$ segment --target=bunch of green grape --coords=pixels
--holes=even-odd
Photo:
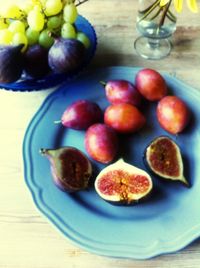
[[[0,45],[16,45],[23,44],[22,52],[26,51],[29,46],[36,44],[38,44],[45,48],[49,49],[53,45],[55,37],[72,38],[77,39],[83,43],[87,49],[90,45],[90,41],[85,33],[77,31],[75,25],[78,15],[77,8],[73,0],[21,0],[18,4],[10,3],[2,8],[0,11]]]

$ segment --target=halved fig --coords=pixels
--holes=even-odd
[[[55,185],[63,191],[70,192],[74,192],[82,190],[88,187],[89,181],[92,174],[92,166],[90,162],[86,156],[79,150],[73,147],[66,146],[68,147],[63,147],[56,149],[43,149],[45,148],[40,149],[40,153],[48,158],[51,164],[51,171],[54,181]]]
[[[150,170],[155,174],[159,176],[160,178],[175,181],[179,181],[185,184],[186,185],[188,185],[188,181],[185,178],[183,174],[183,165],[182,156],[179,148],[177,144],[170,138],[166,136],[161,136],[157,137],[150,143],[146,149],[144,157],[145,162]]]
[[[127,163],[121,159],[116,162],[106,167],[100,172],[95,181],[95,189],[99,196],[105,200],[114,204],[120,203],[123,204],[128,204],[136,202],[145,197],[152,191],[153,185],[151,178],[145,171]]]

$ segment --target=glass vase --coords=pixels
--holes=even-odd
[[[137,53],[144,58],[149,59],[160,59],[166,57],[170,52],[172,47],[169,38],[176,30],[176,21],[177,19],[175,15],[174,4],[173,6],[172,0],[165,3],[167,4],[161,6],[160,0],[139,0],[138,5],[139,3],[137,18],[136,27],[139,32],[142,35],[136,39],[134,43],[135,48]]]

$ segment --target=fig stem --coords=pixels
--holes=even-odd
[[[59,124],[63,121],[60,120],[56,120],[55,119],[54,124]]]
[[[181,180],[187,187],[190,187],[190,184],[184,176],[183,176]]]
[[[39,152],[41,155],[45,155],[47,150],[43,148],[42,147],[39,151]]]
[[[104,81],[99,81],[99,83],[105,87],[106,86],[106,82]]]

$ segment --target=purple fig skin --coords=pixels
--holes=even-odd
[[[107,164],[113,161],[116,156],[118,149],[118,138],[116,132],[110,127],[104,124],[98,123],[95,124],[91,126],[90,126],[86,132],[85,139],[84,141],[86,150],[90,157],[96,161],[105,164]]]
[[[24,64],[24,58],[22,53],[21,52],[23,45],[14,46],[10,45],[6,46],[0,46],[0,63],[1,61],[0,68],[0,83],[11,83],[17,81],[21,76],[23,70]]]
[[[142,96],[133,84],[128,81],[124,80],[109,80],[105,85],[105,93],[107,98],[110,103],[115,104],[124,103],[128,103],[138,107],[139,106],[141,105],[142,100]]]
[[[43,155],[47,157],[51,164],[51,172],[55,185],[62,191],[71,193],[86,189],[88,186],[90,178],[92,174],[92,167],[91,163],[87,157],[79,150],[73,147],[64,147],[56,149],[41,149],[40,152]]]
[[[78,130],[85,130],[90,126],[95,123],[100,122],[103,118],[103,113],[100,108],[96,103],[88,101],[89,100],[78,100],[70,105],[65,111],[61,119],[61,123],[66,127]]]
[[[60,38],[56,40],[55,41],[55,42],[51,47],[48,54],[48,62],[51,69],[56,73],[64,73],[71,72],[77,69],[82,65],[85,54],[85,48],[83,44],[79,41],[75,39],[66,39]]]
[[[30,46],[24,55],[25,60],[25,64],[24,69],[27,74],[34,78],[41,78],[46,75],[50,72],[50,69],[48,63],[48,50],[44,48],[37,44],[36,45]]]

